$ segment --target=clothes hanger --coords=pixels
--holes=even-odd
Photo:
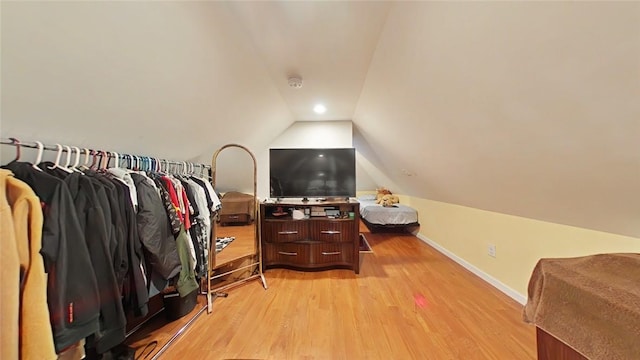
[[[106,159],[107,163],[109,159],[109,153],[106,151],[101,151],[101,155],[98,164],[98,169],[100,170],[104,170],[105,168],[104,164]]]
[[[64,167],[68,169],[70,164],[71,164],[71,156],[72,154],[71,147],[66,145],[64,147],[67,151],[66,161]]]
[[[40,162],[41,162],[44,150],[44,146],[42,142],[38,141],[35,141],[38,147],[38,152],[36,160],[32,165],[33,168],[40,171],[44,171],[37,166]]]
[[[106,152],[102,150],[97,150],[95,155],[94,156],[94,160],[96,163],[95,162],[96,171],[102,170],[102,165],[104,158],[104,156]]]
[[[57,149],[57,153],[55,161],[53,165],[54,166],[47,167],[50,169],[54,169],[58,166],[62,152],[62,146],[59,144],[55,144]]]
[[[86,170],[90,168],[89,162],[91,153],[93,151],[87,148],[84,148],[83,150],[85,154],[85,158],[82,165],[80,166],[79,170],[82,171]]]
[[[16,156],[14,160],[12,161],[19,161],[19,160],[21,153],[21,144],[19,140],[15,138],[9,138],[12,142],[12,144],[16,146]]]
[[[60,165],[60,161],[63,149],[62,145],[58,144],[56,144],[57,149],[57,153],[55,162],[53,166],[50,166],[47,168],[51,170],[56,169],[60,169],[67,172],[70,172],[70,170]]]
[[[114,152],[111,153],[114,155],[115,161],[114,168],[119,169],[119,164],[120,158],[118,153]]]
[[[111,153],[107,151],[103,151],[104,155],[103,159],[102,157],[103,163],[101,167],[102,170],[106,170],[110,161],[110,155]]]
[[[78,167],[80,160],[81,150],[79,147],[75,146],[73,148],[76,152],[76,156],[73,164],[70,169],[76,172],[81,172],[78,168]]]
[[[130,166],[131,162],[130,159],[130,155],[128,154],[122,154],[122,159],[124,163],[124,168],[130,170]]]
[[[85,155],[85,159],[83,165],[86,166],[87,166],[89,162],[90,150],[88,148],[84,148]]]
[[[90,169],[94,169],[95,171],[95,168],[99,151],[95,150],[91,150],[92,159],[92,163],[91,164],[89,167]]]
[[[71,158],[71,147],[66,145],[64,147],[67,152],[67,156],[66,158],[65,165],[63,166],[58,165],[58,168],[66,172],[71,173],[74,171],[68,168]]]
[[[73,165],[71,167],[72,169],[76,169],[79,163],[80,159],[81,151],[79,147],[75,146],[73,147],[72,147],[76,154]]]

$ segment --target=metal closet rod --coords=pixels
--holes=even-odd
[[[91,155],[105,155],[111,159],[115,159],[115,154],[119,154],[119,160],[126,160],[125,157],[131,157],[134,161],[136,157],[138,160],[143,159],[151,159],[155,160],[157,159],[162,163],[170,165],[185,165],[185,164],[197,166],[203,169],[210,169],[211,165],[181,161],[174,161],[163,159],[159,159],[155,157],[135,155],[114,152],[110,151],[98,150],[88,148],[64,145],[60,144],[62,149],[58,148],[57,144],[52,145],[50,144],[43,144],[43,150],[68,152],[68,148],[78,148],[82,151],[89,150]],[[0,138],[0,144],[7,145],[12,145],[18,147],[22,147],[35,149],[39,149],[39,146],[37,142],[24,142],[15,138]]]

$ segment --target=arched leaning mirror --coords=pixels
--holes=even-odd
[[[228,144],[223,146],[215,152],[212,158],[212,184],[220,199],[221,206],[214,220],[212,235],[212,243],[210,257],[211,267],[209,289],[210,293],[222,291],[241,282],[257,278],[261,279],[265,288],[267,287],[262,271],[258,223],[259,223],[257,193],[257,169],[255,157],[252,152],[242,145],[234,144]]]

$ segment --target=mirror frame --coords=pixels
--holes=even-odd
[[[254,237],[254,241],[256,244],[257,254],[249,254],[246,256],[257,255],[256,260],[248,266],[258,266],[258,273],[242,279],[237,280],[218,288],[212,289],[211,284],[212,277],[211,272],[222,264],[216,264],[215,242],[216,236],[216,222],[220,215],[219,210],[212,219],[211,241],[214,246],[210,246],[209,257],[209,271],[207,288],[209,309],[211,309],[211,295],[218,291],[229,288],[240,283],[253,279],[260,278],[266,290],[267,286],[262,270],[262,251],[260,237],[259,204],[257,194],[257,162],[253,153],[247,147],[233,143],[222,146],[213,153],[211,165],[211,182],[215,192],[216,188],[216,180],[217,170],[216,166],[218,157],[223,150],[230,148],[238,148],[243,150],[250,155],[253,162],[253,197]],[[229,273],[244,269],[244,267],[231,271]]]

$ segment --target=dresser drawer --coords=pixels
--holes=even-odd
[[[265,221],[263,232],[266,241],[275,243],[299,241],[308,239],[309,237],[308,223],[305,221]]]
[[[249,215],[247,214],[227,214],[223,215],[220,215],[220,223],[223,225],[231,223],[245,223],[245,224],[249,223]]]
[[[351,265],[353,262],[354,247],[353,243],[327,243],[323,244],[315,244],[311,245],[311,264],[318,267],[334,265]]]
[[[263,262],[267,265],[275,264],[297,266],[308,266],[310,257],[310,249],[309,245],[288,243],[281,243],[277,244],[265,244],[264,251]]]
[[[317,220],[315,221],[311,221],[311,226],[310,235],[312,239],[325,242],[351,242],[352,244],[355,235],[354,228],[354,220]]]

